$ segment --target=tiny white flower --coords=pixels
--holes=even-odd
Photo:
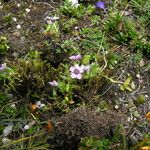
[[[22,28],[21,27],[21,25],[19,24],[15,27],[18,29]]]
[[[6,63],[2,64],[0,66],[0,71],[2,71],[6,69],[7,68]]]
[[[30,12],[30,9],[28,8],[25,9],[26,12]]]
[[[41,108],[45,106],[45,104],[42,104],[41,101],[37,101],[36,104],[37,108]]]
[[[46,22],[49,24],[51,24],[55,21],[59,19],[59,17],[55,16],[47,16],[46,18]]]

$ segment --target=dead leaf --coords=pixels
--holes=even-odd
[[[33,113],[37,108],[37,105],[35,104],[31,104],[30,108]]]
[[[150,150],[150,146],[144,146],[139,149],[141,150]]]
[[[140,67],[143,67],[145,63],[143,59],[141,59],[139,63]]]
[[[150,122],[150,113],[149,111],[146,115],[146,117]]]
[[[50,131],[51,129],[52,131],[53,126],[51,121],[49,119],[47,124],[46,129]]]
[[[70,99],[69,104],[74,104],[75,103],[72,99],[71,101]]]

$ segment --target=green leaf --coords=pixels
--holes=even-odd
[[[120,89],[123,91],[127,90],[131,92],[132,92],[131,85],[132,77],[131,76],[127,78],[123,84],[123,85],[120,86]]]

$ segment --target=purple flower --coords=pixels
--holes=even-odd
[[[78,55],[73,55],[68,58],[71,60],[80,60],[82,58],[81,54],[76,54]]]
[[[70,74],[71,78],[75,79],[76,78],[77,79],[81,79],[82,77],[82,73],[84,72],[82,67],[77,64],[74,66],[72,66],[70,67],[71,75]]]
[[[58,86],[58,82],[54,80],[50,82],[47,82],[54,87]]]
[[[98,8],[105,9],[105,2],[99,1],[96,3],[96,7]]]
[[[2,64],[0,66],[0,71],[3,71],[6,67],[6,63]]]

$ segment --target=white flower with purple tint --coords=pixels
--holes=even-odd
[[[96,3],[96,7],[98,8],[105,9],[106,5],[105,7],[105,2],[99,1]]]
[[[82,58],[81,54],[76,54],[78,55],[73,55],[68,58],[71,60],[80,60]]]
[[[82,67],[77,64],[74,66],[72,66],[70,67],[71,75],[70,74],[71,78],[76,79],[81,79],[82,77],[82,73],[84,72]]]
[[[46,18],[46,22],[49,24],[51,24],[55,22],[55,21],[59,19],[59,17],[55,16],[47,16]]]
[[[48,82],[50,85],[54,87],[58,86],[58,82],[54,80],[52,82]]]
[[[81,65],[82,68],[84,72],[88,72],[90,69],[90,65],[84,66],[86,65]]]
[[[2,71],[7,67],[6,64],[6,63],[2,64],[0,66],[0,71]]]
[[[45,106],[46,105],[40,102],[42,101],[38,101],[37,100],[36,105],[37,108],[41,108]]]

